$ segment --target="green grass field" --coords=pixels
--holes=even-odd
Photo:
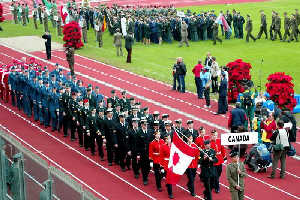
[[[283,43],[279,41],[273,41],[262,39],[256,42],[247,43],[243,40],[234,39],[228,40],[224,40],[222,45],[218,44],[214,47],[211,41],[204,41],[192,42],[189,48],[185,47],[179,48],[177,41],[170,44],[164,44],[160,46],[155,44],[149,46],[145,46],[137,42],[133,48],[133,60],[132,64],[125,64],[126,56],[121,57],[117,57],[112,43],[113,39],[106,30],[104,36],[104,45],[101,49],[96,46],[94,31],[90,29],[88,39],[89,43],[75,53],[94,59],[149,77],[169,83],[172,81],[171,74],[171,70],[176,57],[183,57],[188,69],[188,73],[186,79],[186,87],[188,90],[195,91],[195,86],[192,72],[190,72],[199,59],[203,59],[208,51],[212,53],[217,59],[219,65],[226,65],[227,63],[240,58],[252,64],[252,71],[251,69],[252,79],[259,86],[260,74],[261,70],[262,85],[264,86],[268,75],[274,72],[285,72],[294,78],[295,89],[296,93],[300,93],[300,43]],[[267,2],[237,4],[229,5],[214,5],[190,7],[188,8],[195,12],[214,9],[218,14],[220,10],[225,11],[235,9],[241,12],[242,15],[250,14],[252,16],[254,29],[252,33],[256,37],[260,23],[260,17],[259,10],[264,9],[267,16],[268,26],[271,20],[271,11],[275,10],[280,13],[282,21],[282,29],[283,27],[283,12],[294,13],[296,7],[300,9],[299,0],[275,0]],[[24,28],[20,25],[15,25],[7,21],[1,24],[4,30],[0,33],[0,37],[9,37],[29,35],[36,35],[40,36],[43,32],[43,27],[39,24],[39,30],[33,30],[33,22]],[[62,38],[57,37],[55,30],[51,29],[53,41],[62,42]],[[262,57],[264,60],[263,66],[261,63]]]

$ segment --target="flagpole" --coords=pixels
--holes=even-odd
[[[192,144],[195,144],[198,149],[199,150],[205,154],[203,155],[205,155],[210,158],[208,154],[201,149],[201,147],[199,147],[196,143],[192,142]],[[180,134],[183,136],[187,139],[190,139],[188,138],[184,135],[184,134]],[[175,129],[174,131],[178,134],[178,133]]]
[[[238,178],[237,183],[238,181],[237,185],[239,186],[239,180],[240,182],[239,177],[239,172],[238,174],[239,168],[239,164],[240,150],[240,144],[238,144],[238,150],[239,152],[237,166],[237,172]]]

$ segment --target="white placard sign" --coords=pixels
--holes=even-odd
[[[101,30],[100,29],[98,25],[94,25],[95,30],[97,31]]]
[[[177,11],[177,16],[180,17],[185,17],[184,11]]]
[[[221,145],[229,145],[246,144],[257,144],[258,142],[258,133],[256,132],[246,132],[242,133],[227,133],[221,134]]]

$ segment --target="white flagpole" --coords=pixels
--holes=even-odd
[[[237,168],[238,172],[237,170],[238,178],[238,183],[237,183],[239,187],[239,172],[238,174],[239,169],[239,165],[240,151],[240,143],[238,146],[239,155],[238,156]]]

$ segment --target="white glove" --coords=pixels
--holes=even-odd
[[[153,168],[153,162],[150,162],[150,167]]]
[[[164,173],[165,172],[164,169],[161,169],[161,173]]]

